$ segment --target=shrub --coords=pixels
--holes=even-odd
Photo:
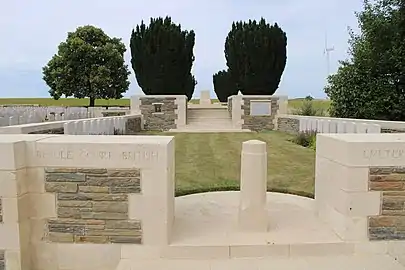
[[[309,116],[324,116],[325,114],[324,110],[319,108],[315,108],[313,103],[312,100],[306,100],[308,99],[304,100],[302,104],[294,113],[298,115]]]
[[[316,141],[316,132],[312,131],[306,131],[304,132],[299,132],[292,141],[295,143],[304,147],[309,147],[307,148],[315,149]]]
[[[316,134],[314,131],[314,135],[310,137],[309,147],[308,145],[308,147],[314,150],[316,150]]]

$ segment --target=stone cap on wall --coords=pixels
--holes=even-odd
[[[403,166],[405,163],[405,134],[401,133],[387,134],[373,134],[317,134],[316,151],[317,156],[323,157],[343,165],[350,167],[386,166]]]
[[[75,136],[67,135],[27,135],[29,134],[17,135],[13,135],[0,135],[0,170],[12,170],[21,169],[27,167],[64,167],[111,168],[161,168],[164,170],[168,165],[170,161],[169,156],[173,154],[174,136],[116,136],[100,135],[96,136],[88,135]]]

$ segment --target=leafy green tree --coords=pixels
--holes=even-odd
[[[286,65],[287,57],[287,39],[286,34],[277,24],[269,25],[263,18],[258,22],[249,20],[248,22],[234,22],[225,42],[225,52],[226,62],[232,79],[236,84],[237,88],[245,95],[272,95],[277,89]]]
[[[331,100],[331,106],[329,112],[331,116],[339,117],[390,120],[405,120],[405,5],[404,0],[379,0],[375,1],[364,1],[364,10],[356,14],[361,32],[357,34],[350,30],[349,49],[349,58],[340,62],[341,65],[336,73],[328,77],[328,84],[324,90]]]
[[[122,94],[128,90],[130,84],[128,77],[130,73],[128,67],[125,63],[123,55],[126,50],[125,45],[117,38],[111,38],[104,33],[102,29],[88,25],[86,26],[78,27],[75,32],[69,32],[66,41],[62,42],[58,47],[58,51],[43,68],[43,79],[50,88],[49,93],[56,100],[63,96],[67,97],[72,96],[76,98],[90,98],[89,106],[93,108],[96,99],[117,99],[122,98]]]
[[[173,23],[170,17],[151,19],[148,27],[142,22],[132,32],[130,42],[131,53],[132,57],[131,62],[137,81],[143,92],[148,95],[186,95],[190,100],[197,83],[191,71],[194,60],[193,50],[195,42],[195,35],[194,31],[186,31],[181,29],[181,25],[177,25]]]
[[[312,101],[314,98],[311,96],[309,95],[305,97],[304,100],[308,101]]]
[[[229,96],[236,95],[237,95],[238,91],[235,84],[231,79],[230,75],[228,71],[223,70],[218,72],[213,75],[213,80],[214,90],[220,102],[227,102]]]

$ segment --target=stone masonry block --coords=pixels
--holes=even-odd
[[[141,174],[139,169],[115,169],[61,168],[45,168],[45,191],[57,194],[57,219],[48,219],[46,235],[48,241],[62,243],[129,243],[142,244],[142,228],[140,220],[129,220],[128,215],[128,193],[141,193]]]
[[[380,210],[380,215],[376,216],[370,216],[368,222],[369,240],[405,240],[405,167],[371,167],[369,170],[369,190],[378,191],[382,191],[382,196]]]
[[[243,122],[242,129],[248,129],[256,131],[265,130],[275,130],[274,120],[277,114],[278,108],[279,110],[278,98],[275,97],[271,98],[271,115],[265,116],[254,116],[250,115],[250,108],[251,100],[269,100],[269,97],[263,98],[257,97],[251,98],[243,97],[242,113],[242,118]]]
[[[0,270],[5,270],[5,252],[4,250],[0,250]]]
[[[167,130],[176,128],[176,121],[177,117],[176,110],[178,109],[178,105],[176,103],[176,98],[163,97],[161,98],[156,98],[143,97],[141,100],[140,111],[144,118],[144,130]],[[160,103],[162,104],[160,113],[156,113],[154,103]]]
[[[3,217],[2,204],[2,200],[0,197],[0,223],[4,222],[3,221]]]

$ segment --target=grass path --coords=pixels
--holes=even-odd
[[[240,176],[240,158],[242,142],[253,139],[261,140],[267,142],[268,162],[268,186],[269,190],[281,191],[308,196],[314,192],[314,175],[315,153],[313,150],[302,147],[288,141],[291,137],[284,133],[279,132],[249,133],[149,133],[146,134],[175,135],[176,157],[176,190],[178,194],[185,194],[200,191],[238,189]]]

